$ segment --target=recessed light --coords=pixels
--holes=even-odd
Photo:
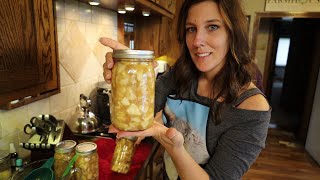
[[[118,8],[118,13],[121,14],[125,14],[126,13],[126,9],[122,8]]]
[[[148,10],[143,10],[142,13],[143,16],[150,16],[150,11]]]
[[[100,4],[99,0],[89,0],[89,4],[92,5],[96,6]]]
[[[128,11],[133,11],[135,8],[133,4],[125,4],[125,9]]]

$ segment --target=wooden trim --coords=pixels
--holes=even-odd
[[[152,10],[157,12],[164,16],[166,16],[170,18],[171,19],[175,18],[174,17],[174,16],[175,15],[170,12],[160,7],[160,6],[153,2],[146,0],[135,0],[136,3],[140,4],[149,8]]]
[[[268,45],[266,55],[265,63],[264,67],[263,80],[263,85],[265,92],[267,96],[270,94],[272,85],[270,87],[270,81],[272,81],[272,77],[270,77],[271,70],[274,68],[274,64],[271,64],[271,62],[273,62],[271,58],[273,57],[274,51],[276,48],[273,43],[274,41],[274,30],[273,25],[271,25],[269,31],[271,34],[268,39]],[[271,21],[270,23],[272,23]]]
[[[261,18],[280,18],[284,17],[295,18],[320,18],[320,13],[316,12],[256,12],[254,25],[253,29],[252,40],[251,49],[251,53],[252,57],[255,57],[257,41],[258,36]]]
[[[118,42],[123,43],[121,44],[125,44],[124,37],[124,17],[123,15],[119,15],[119,12],[117,16],[118,22],[117,21],[118,25]]]

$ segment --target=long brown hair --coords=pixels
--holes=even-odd
[[[249,52],[247,21],[239,0],[211,0],[217,4],[227,29],[229,37],[229,50],[227,54],[226,63],[214,78],[211,84],[212,90],[210,98],[213,99],[212,104],[221,96],[224,100],[221,104],[220,102],[214,115],[216,124],[219,124],[222,120],[220,116],[221,107],[226,104],[231,103],[239,96],[241,91],[249,85],[252,80],[252,64],[253,62]],[[177,94],[180,95],[185,91],[190,88],[192,80],[197,80],[202,72],[198,71],[192,60],[186,44],[186,34],[185,25],[189,9],[194,5],[204,1],[210,1],[208,0],[185,0],[181,8],[178,21],[177,36],[182,48],[180,56],[174,66],[172,67],[174,74],[177,87]]]

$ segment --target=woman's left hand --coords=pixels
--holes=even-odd
[[[109,129],[109,133],[117,133],[117,138],[125,137],[129,136],[146,137],[151,136],[155,138],[160,144],[164,146],[164,147],[168,152],[173,151],[177,151],[181,148],[183,148],[184,139],[181,133],[174,128],[168,128],[159,122],[162,116],[162,113],[157,113],[152,126],[146,130],[133,132],[123,131],[118,130],[117,128],[112,125],[110,125]]]

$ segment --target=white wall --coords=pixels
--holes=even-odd
[[[320,134],[320,71],[319,71],[316,89],[313,107],[310,121],[309,126],[307,138],[305,147],[306,149],[313,158],[320,164],[320,140],[319,142]]]

